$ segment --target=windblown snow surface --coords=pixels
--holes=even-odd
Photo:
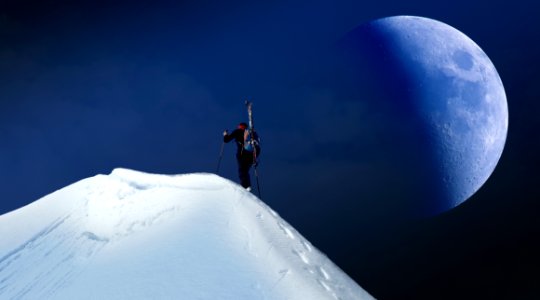
[[[79,181],[18,210],[0,216],[0,299],[251,299],[294,299],[305,300],[328,299],[372,299],[372,297],[265,204],[236,184],[213,174],[161,175],[143,173],[125,169],[116,169],[109,175],[99,175]]]

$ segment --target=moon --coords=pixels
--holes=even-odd
[[[346,67],[347,97],[364,102],[371,110],[372,114],[380,117],[370,124],[364,122],[361,126],[372,126],[374,131],[389,138],[390,143],[375,145],[394,168],[388,177],[398,177],[395,187],[404,200],[398,205],[400,210],[415,215],[435,215],[449,210],[461,204],[477,192],[492,174],[503,152],[508,128],[508,108],[503,84],[493,64],[486,54],[474,41],[458,30],[444,23],[429,18],[410,16],[396,16],[376,20],[363,24],[348,33],[340,43]]]

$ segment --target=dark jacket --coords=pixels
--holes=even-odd
[[[240,155],[248,151],[244,149],[244,134],[245,130],[243,129],[237,128],[230,134],[224,135],[224,142],[228,143],[229,142],[234,139],[236,141],[237,149],[237,155]],[[257,139],[257,133],[253,132],[255,139]],[[260,153],[260,148],[257,146],[256,148],[258,153],[259,151]]]

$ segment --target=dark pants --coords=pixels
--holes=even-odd
[[[237,158],[240,183],[244,188],[250,187],[251,185],[249,171],[252,165],[253,165],[254,159],[253,153],[251,152],[244,151],[244,152],[237,154],[236,158]]]

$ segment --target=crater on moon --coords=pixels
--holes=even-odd
[[[470,53],[466,52],[462,50],[458,50],[454,52],[452,56],[454,61],[460,69],[467,70],[467,71],[471,70],[474,64],[474,62],[473,58]]]

